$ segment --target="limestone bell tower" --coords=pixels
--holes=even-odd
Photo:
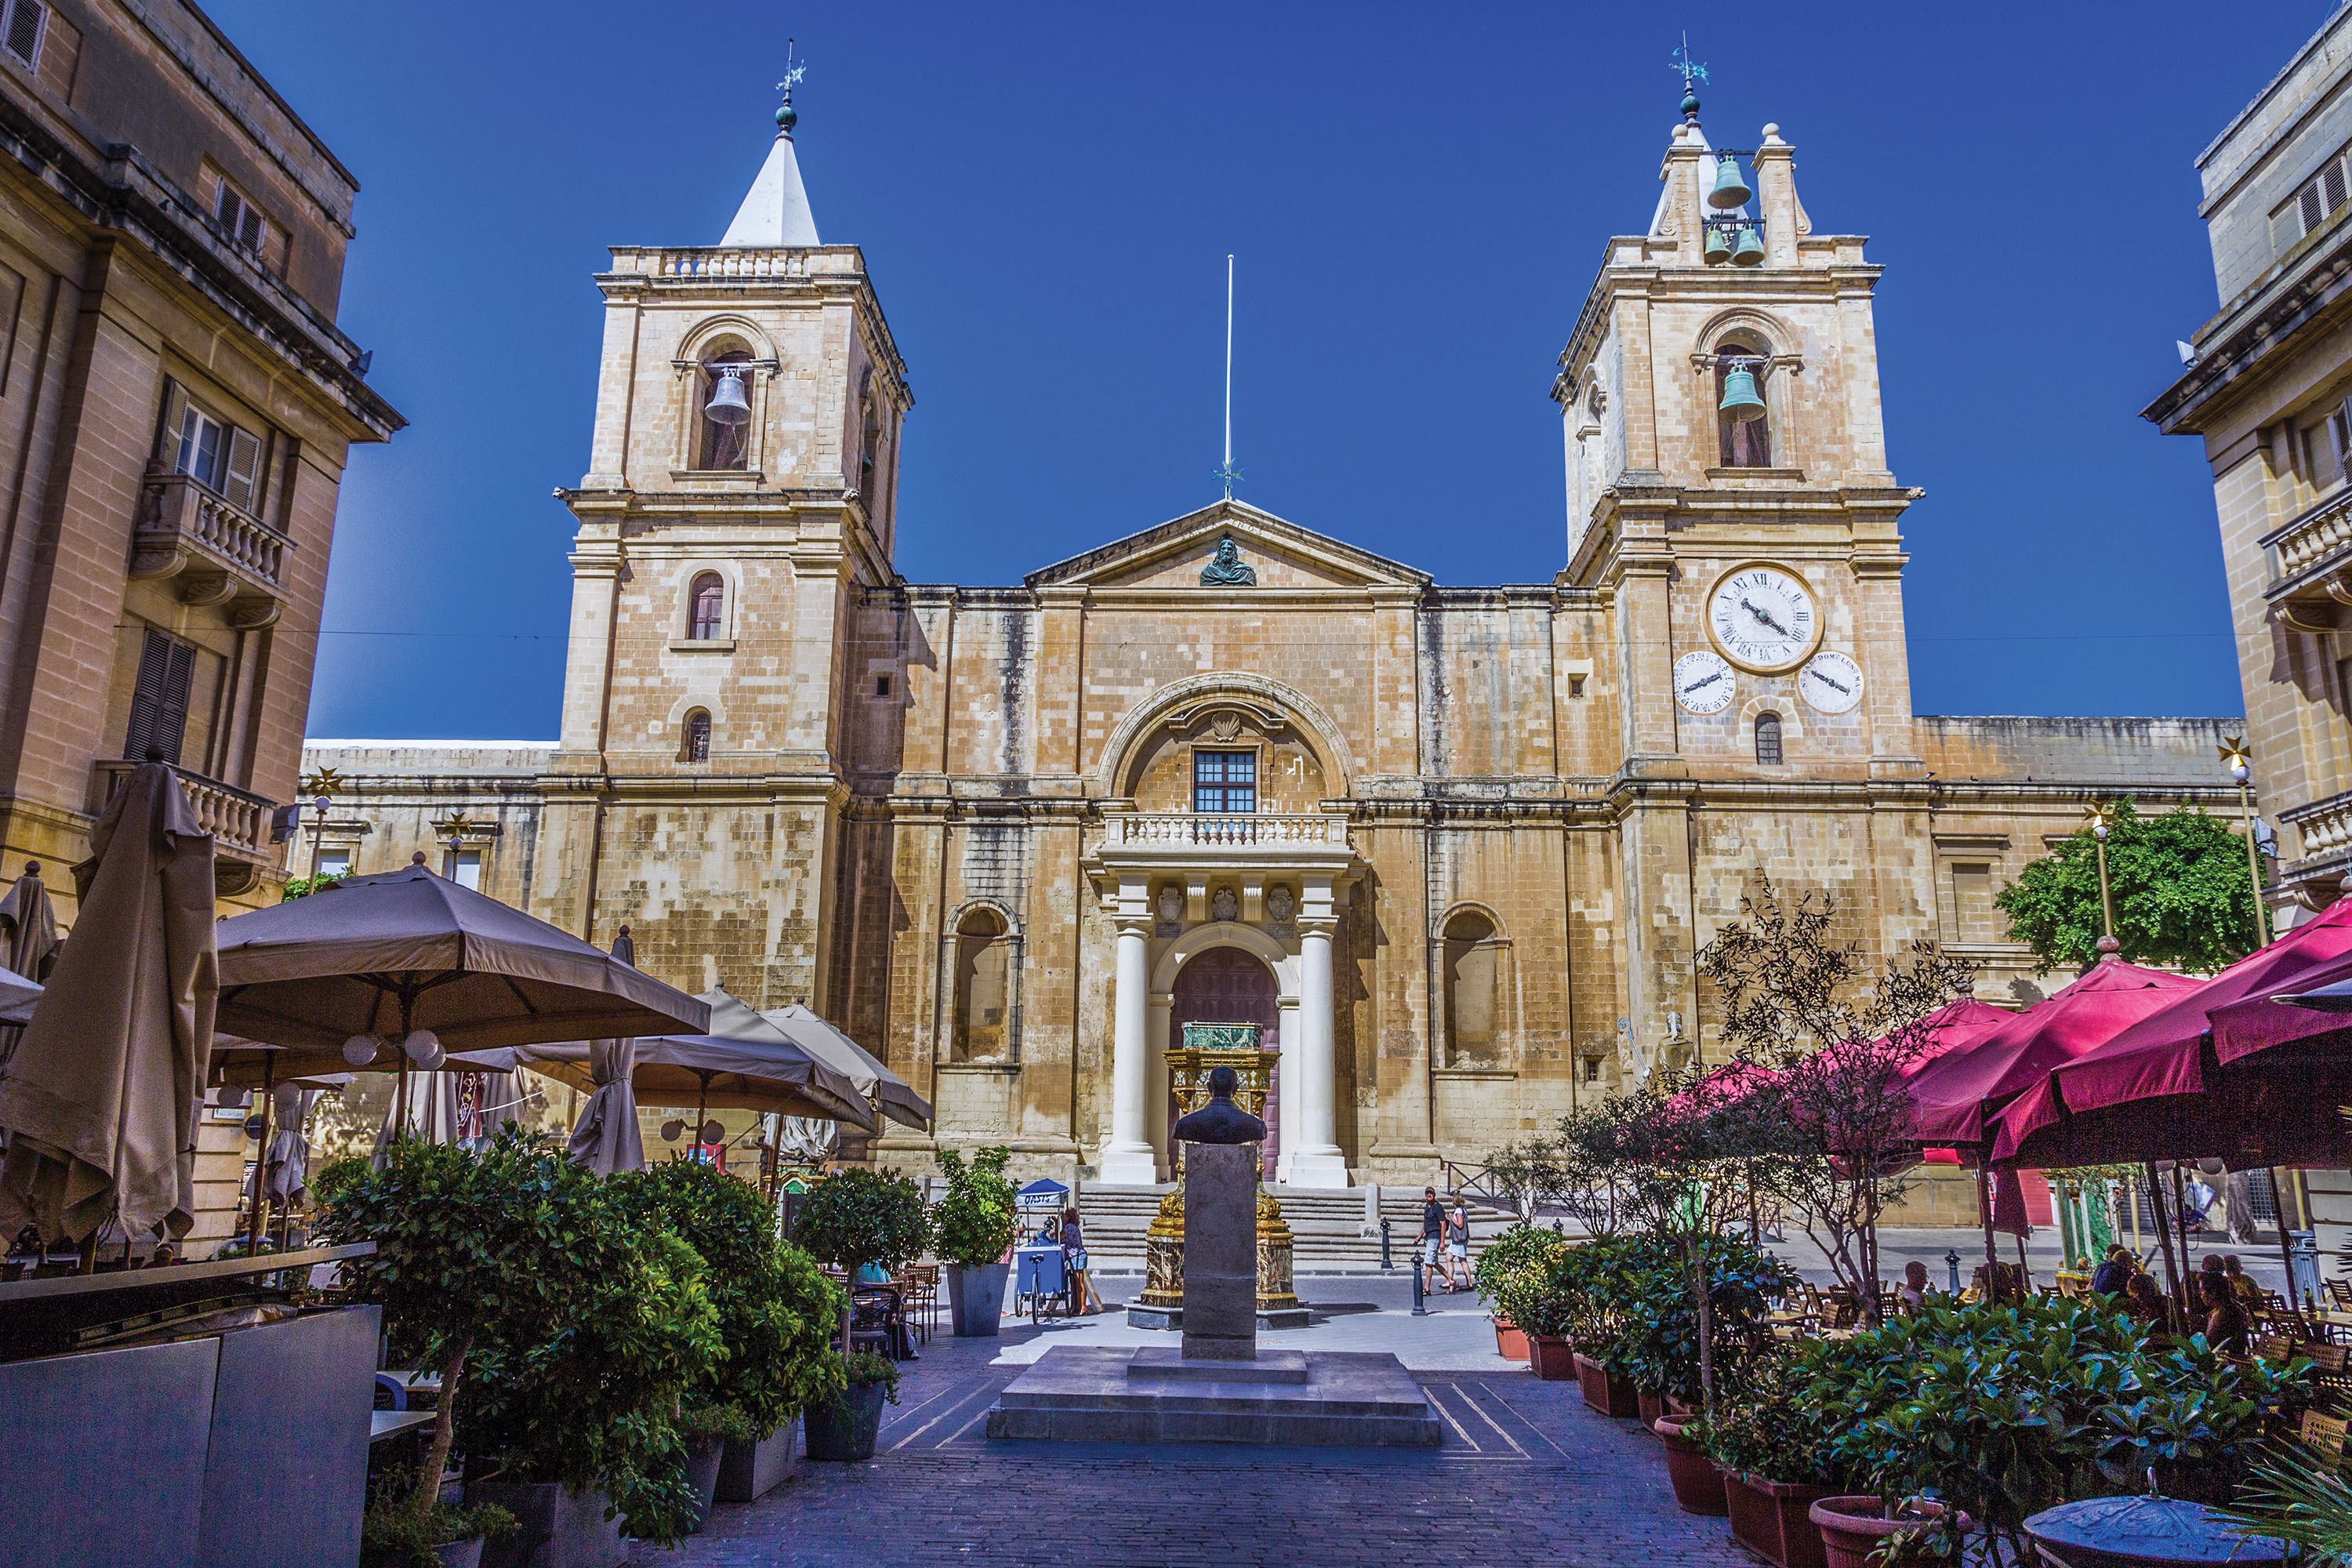
[[[1700,1016],[1691,978],[1694,949],[1737,905],[1754,868],[1832,889],[1867,886],[1872,855],[1892,863],[1924,841],[1924,783],[1912,721],[1900,582],[1905,559],[1898,521],[1919,492],[1898,485],[1889,468],[1881,415],[1872,298],[1882,269],[1865,260],[1862,237],[1817,234],[1795,187],[1793,147],[1769,123],[1752,149],[1711,146],[1690,94],[1661,163],[1662,192],[1646,233],[1614,238],[1563,354],[1553,396],[1563,411],[1569,552],[1562,585],[1600,595],[1613,618],[1623,833],[1631,1038],[1673,1039],[1678,1019]],[[1785,811],[1846,795],[1888,826],[1889,843],[1808,842]],[[1848,906],[1880,909],[1887,951],[1924,931],[1932,912],[1872,895]]]
[[[642,963],[692,990],[715,980],[761,1007],[824,1001],[826,935],[851,699],[839,673],[864,591],[894,584],[895,486],[901,425],[912,402],[906,374],[857,247],[821,242],[795,152],[796,115],[787,90],[773,142],[719,245],[617,247],[598,282],[605,321],[589,469],[576,488],[557,491],[578,521],[565,697],[547,835],[533,880],[536,908],[595,941],[629,922]],[[605,848],[617,833],[630,836],[634,881],[619,888],[599,879]]]

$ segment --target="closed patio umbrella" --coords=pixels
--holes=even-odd
[[[44,987],[11,969],[0,968],[0,1024],[19,1026],[28,1024]],[[0,1066],[5,1066],[8,1050],[0,1045]]]
[[[40,875],[39,861],[28,861],[24,874],[0,900],[0,969],[37,989],[47,974],[59,943],[53,906]],[[5,995],[0,995],[0,1067],[5,1067],[21,1037],[22,1026],[29,1021],[29,999],[23,1004],[22,1016]]]
[[[636,1058],[636,1042],[633,1037],[593,1041],[589,1043],[588,1069],[594,1087],[583,1108],[568,1144],[569,1158],[596,1174],[606,1175],[643,1169],[646,1163],[632,1081]]]
[[[828,1065],[848,1077],[883,1117],[927,1131],[933,1117],[932,1108],[901,1078],[842,1031],[803,1005],[798,1004],[763,1012],[759,1016]],[[705,993],[700,999],[716,1004],[713,994]]]
[[[43,1237],[83,1241],[112,1218],[127,1237],[142,1237],[160,1228],[184,1236],[194,1221],[193,1169],[200,1095],[210,1046],[216,997],[212,836],[200,824],[169,767],[150,763],[134,769],[91,831],[93,857],[73,869],[80,899],[74,935],[58,956],[43,1002],[0,1078],[0,1128],[9,1142],[0,1170],[0,1235],[31,1223]]]

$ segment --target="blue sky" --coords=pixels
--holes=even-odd
[[[310,729],[320,736],[551,737],[558,722],[570,518],[550,494],[585,468],[600,320],[593,277],[612,243],[715,243],[764,153],[786,33],[808,58],[797,147],[824,237],[862,245],[917,392],[903,461],[899,569],[915,582],[997,583],[1212,500],[1219,438],[1223,256],[1241,258],[1234,419],[1244,500],[1465,584],[1548,581],[1564,559],[1559,422],[1547,388],[1608,236],[1644,226],[1680,89],[1665,61],[1682,26],[1714,71],[1704,120],[1716,141],[1750,146],[1764,121],[1781,124],[1816,230],[1871,235],[1890,447],[1896,476],[1928,493],[1906,518],[1914,700],[1920,712],[2233,714],[2241,710],[2207,472],[2197,442],[2163,438],[2136,415],[2178,372],[2174,350],[2216,307],[2191,159],[2329,13],[2326,4],[1907,6],[1741,6],[1064,5],[637,4],[358,5],[212,0],[207,9],[362,181],[341,320],[375,354],[373,381],[414,422],[391,446],[355,451],[343,495]]]

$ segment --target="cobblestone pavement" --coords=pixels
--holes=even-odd
[[[983,1436],[985,1411],[1048,1331],[1008,1321],[1003,1341],[954,1341],[943,1332],[908,1366],[870,1463],[806,1465],[804,1476],[752,1505],[719,1505],[704,1532],[670,1552],[639,1543],[630,1562],[677,1568],[884,1568],[887,1565],[1267,1565],[1423,1568],[1513,1568],[1535,1563],[1598,1568],[1682,1568],[1756,1562],[1731,1543],[1721,1521],[1688,1517],[1675,1508],[1655,1442],[1631,1421],[1609,1421],[1584,1409],[1572,1384],[1538,1382],[1525,1370],[1417,1372],[1444,1419],[1444,1445],[1438,1451],[992,1442]],[[1407,1320],[1389,1329],[1400,1340],[1425,1323],[1444,1361],[1468,1323]],[[1313,1329],[1284,1341],[1314,1345]]]

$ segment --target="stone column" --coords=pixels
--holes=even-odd
[[[1187,1361],[1204,1359],[1248,1362],[1255,1359],[1257,1266],[1256,1208],[1259,1176],[1257,1144],[1191,1142],[1185,1150],[1184,1213],[1185,1237],[1181,1358]]]
[[[1114,994],[1113,1096],[1111,1137],[1099,1156],[1099,1180],[1108,1184],[1152,1184],[1157,1178],[1154,1152],[1148,1136],[1147,1106],[1149,977],[1147,963],[1148,911],[1121,910],[1118,924]]]
[[[1349,1184],[1344,1156],[1336,1141],[1336,1100],[1334,1054],[1334,999],[1332,943],[1336,921],[1328,917],[1300,920],[1301,966],[1296,1077],[1298,1105],[1298,1144],[1287,1160],[1289,1184],[1309,1187],[1345,1188]]]

